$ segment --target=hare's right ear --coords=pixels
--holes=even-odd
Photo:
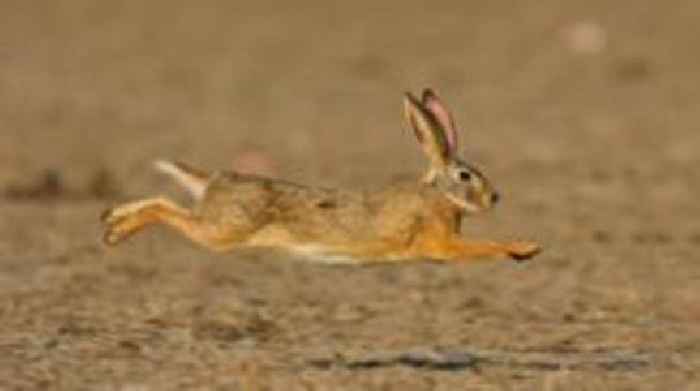
[[[430,88],[423,89],[422,98],[422,103],[424,108],[432,114],[444,133],[448,146],[449,154],[454,156],[457,150],[457,129],[453,118],[446,106],[434,91]]]
[[[430,172],[427,177],[432,177],[437,171],[441,171],[449,161],[451,152],[449,141],[441,124],[432,112],[419,100],[407,91],[404,98],[404,114],[421,146],[424,152],[429,159],[431,164]]]

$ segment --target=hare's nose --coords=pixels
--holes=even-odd
[[[491,200],[492,204],[496,204],[500,199],[500,194],[496,192],[493,192],[491,196]]]

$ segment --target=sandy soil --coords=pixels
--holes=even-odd
[[[47,3],[2,1],[0,8],[0,218],[0,389],[125,390],[212,389],[269,390],[465,390],[643,390],[700,388],[699,209],[700,87],[698,1],[579,2],[541,1],[514,6],[511,2],[406,2],[392,7],[361,0],[333,6],[321,1],[283,4],[223,2],[99,2],[77,0]],[[505,197],[495,212],[467,220],[466,235],[488,238],[527,238],[542,241],[547,251],[525,266],[507,262],[454,266],[427,264],[355,268],[315,265],[268,252],[209,254],[164,229],[152,229],[123,246],[108,249],[99,244],[98,214],[106,205],[161,192],[185,200],[174,186],[149,169],[154,158],[179,158],[208,168],[248,167],[306,183],[350,187],[372,186],[397,176],[418,175],[425,164],[400,115],[401,91],[434,86],[450,102],[462,127],[465,155],[482,164]]]

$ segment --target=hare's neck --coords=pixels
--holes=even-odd
[[[454,232],[458,234],[462,232],[461,231],[462,220],[464,216],[462,211],[461,210],[457,210],[454,214],[453,216]]]
[[[434,198],[434,205],[433,209],[436,216],[441,220],[442,220],[444,225],[450,228],[450,231],[457,233],[461,232],[461,226],[463,215],[463,210],[448,198],[441,194],[440,194]]]
[[[462,213],[459,208],[455,207],[450,203],[446,203],[440,202],[440,204],[433,208],[432,221],[430,224],[444,234],[450,235],[455,234],[459,234],[461,231]]]

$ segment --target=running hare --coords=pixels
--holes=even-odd
[[[422,180],[392,184],[377,192],[355,192],[309,187],[271,178],[232,172],[204,172],[182,163],[159,161],[155,167],[172,177],[191,193],[196,202],[194,209],[186,209],[163,197],[149,198],[121,205],[103,212],[102,220],[106,225],[104,242],[113,246],[149,225],[164,224],[211,250],[224,251],[240,247],[278,247],[316,261],[334,263],[366,264],[426,259],[441,261],[466,262],[485,257],[504,257],[520,260],[531,258],[540,251],[539,245],[531,242],[464,241],[459,234],[463,215],[490,209],[498,200],[498,195],[483,173],[458,157],[456,127],[446,107],[432,90],[425,89],[420,99],[407,92],[404,98],[404,113],[431,165]]]

